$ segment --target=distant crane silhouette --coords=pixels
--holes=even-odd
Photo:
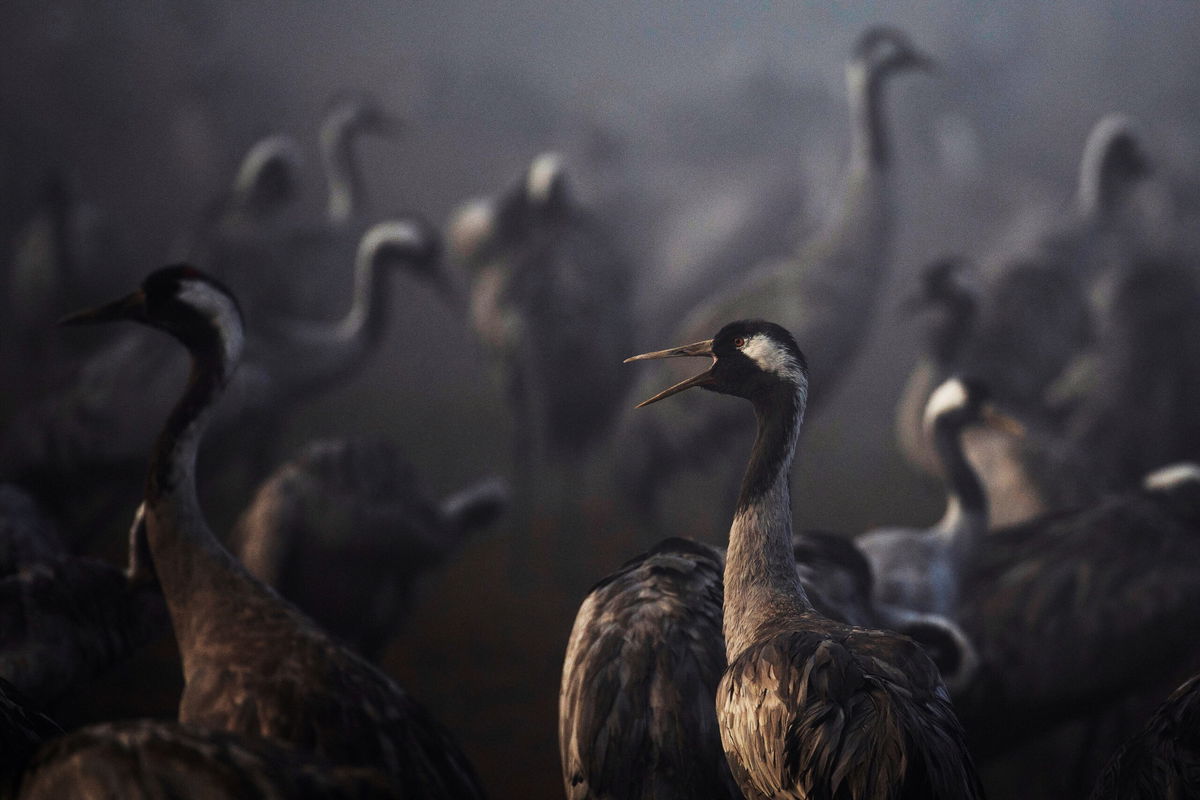
[[[508,489],[496,478],[486,480],[438,503],[429,497],[414,470],[394,444],[382,439],[338,439],[313,442],[298,457],[284,464],[259,490],[236,524],[232,538],[235,552],[250,572],[288,598],[320,624],[372,660],[376,660],[410,608],[415,581],[450,558],[472,533],[494,522],[508,504]]]

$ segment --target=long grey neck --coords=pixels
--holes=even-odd
[[[1126,199],[1134,189],[1135,179],[1100,164],[1090,168],[1084,167],[1077,192],[1077,204],[1080,214],[1084,220],[1094,223],[1103,223],[1118,217],[1125,206]]]
[[[320,136],[322,158],[328,184],[327,219],[335,227],[344,227],[359,213],[362,200],[362,177],[352,150],[355,128],[349,121],[336,117],[326,122],[322,128]]]
[[[846,74],[852,133],[851,166],[852,173],[886,168],[891,160],[890,144],[883,118],[883,85],[886,74],[883,69],[873,69],[861,60],[854,60],[849,63]]]
[[[387,247],[387,241],[360,245],[355,263],[351,309],[336,325],[333,338],[342,343],[353,343],[365,351],[381,340],[387,328],[389,305],[384,283],[384,271],[380,266],[382,248]]]
[[[764,625],[812,613],[812,607],[797,576],[793,551],[790,493],[790,471],[805,405],[804,392],[781,386],[779,391],[755,403],[758,433],[743,482],[731,530],[724,575],[725,586],[723,623],[728,659],[732,661],[754,642]]]
[[[953,545],[956,552],[964,552],[987,531],[989,520],[986,496],[982,485],[974,469],[965,456],[962,440],[962,426],[957,422],[945,419],[935,420],[933,432],[934,446],[943,467],[947,497],[947,507],[942,519],[935,528],[936,532]]]
[[[153,561],[182,652],[186,655],[193,638],[193,626],[201,615],[194,606],[209,588],[227,582],[230,569],[237,563],[216,539],[205,521],[196,492],[195,469],[198,447],[217,400],[222,392],[235,365],[218,346],[193,349],[192,369],[184,395],[172,412],[156,443],[151,460],[145,495],[146,535]]]

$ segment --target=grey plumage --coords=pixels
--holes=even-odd
[[[1053,508],[1097,499],[1107,487],[1091,482],[1088,470],[1071,461],[1083,450],[1062,428],[1062,396],[1079,371],[1078,360],[1093,346],[1098,328],[1091,297],[1101,284],[1123,274],[1154,245],[1138,215],[1134,197],[1149,175],[1149,160],[1136,127],[1129,120],[1111,115],[1098,122],[1089,136],[1081,162],[1075,201],[1065,212],[1044,222],[1031,238],[987,272],[982,286],[937,292],[926,289],[925,301],[944,316],[918,369],[929,374],[924,384],[932,386],[949,374],[966,372],[987,381],[1002,402],[1030,425],[1031,434],[1023,443],[996,432],[981,431],[966,436],[967,457],[979,466],[990,495],[995,524],[1011,524]],[[920,375],[914,375],[907,393],[901,440],[915,463],[928,468],[931,459],[911,444],[920,433],[912,410],[919,401]],[[1143,472],[1161,461],[1140,464]]]
[[[364,189],[362,173],[353,150],[357,140],[364,135],[391,136],[398,130],[398,123],[371,97],[345,97],[334,100],[322,122],[319,134],[319,143],[327,186],[326,222],[331,230],[348,229],[362,222],[369,205],[369,200]]]
[[[879,27],[864,31],[846,68],[852,120],[851,152],[840,203],[824,227],[791,257],[764,264],[746,264],[747,272],[739,282],[690,310],[676,334],[678,340],[693,341],[709,334],[727,320],[749,317],[775,319],[813,345],[816,355],[812,366],[819,391],[811,402],[814,411],[831,393],[862,345],[889,262],[896,214],[892,169],[892,153],[882,105],[885,85],[896,74],[928,63],[901,31]],[[652,506],[660,484],[678,471],[706,461],[739,434],[748,434],[741,416],[724,409],[705,409],[694,401],[683,400],[686,413],[631,422],[629,438],[632,463],[624,471],[632,476],[631,487],[642,495],[642,502]]]
[[[631,307],[631,267],[605,224],[575,198],[558,155],[541,154],[512,188],[498,199],[475,203],[459,211],[451,225],[452,246],[470,275],[472,324],[490,356],[517,419],[516,442],[522,462],[531,457],[575,458],[600,442],[613,423],[630,380],[613,359],[612,353],[627,352],[633,339]],[[572,381],[560,380],[563,374],[572,374]]]
[[[367,800],[404,797],[376,770],[333,766],[295,748],[262,738],[244,737],[159,720],[134,720],[94,725],[66,734],[52,719],[35,710],[33,702],[0,678],[0,797],[22,800],[57,800],[64,797],[100,800],[172,800],[178,797],[292,799],[323,797]]]
[[[1177,671],[1195,660],[1196,609],[1200,607],[1200,582],[1193,567],[1200,557],[1200,472],[1193,467],[1156,473],[1145,487],[1108,497],[1095,505],[1048,514],[1019,525],[994,530],[985,537],[965,567],[958,620],[980,651],[981,674],[970,692],[957,698],[958,709],[981,752],[999,752],[1063,721],[1090,714],[1120,698],[1182,678]]]
[[[34,709],[33,703],[17,689],[0,677],[0,797],[11,797],[14,791],[16,783],[29,760],[41,744],[62,734],[62,729],[50,718]]]
[[[580,606],[567,647],[559,696],[559,744],[565,791],[570,798],[653,798],[690,797],[741,798],[721,748],[714,704],[716,689],[726,665],[721,619],[724,555],[721,549],[684,539],[666,539],[595,585]],[[934,647],[949,669],[972,660],[974,655],[961,651],[957,633],[941,618],[910,616],[873,605],[869,565],[851,542],[831,534],[811,532],[795,536],[793,547],[798,575],[814,606],[831,619],[855,625],[877,625],[912,634],[926,647]]]
[[[136,293],[112,304],[72,317],[76,323],[133,318],[169,332],[190,350],[194,367],[186,390],[168,419],[152,454],[146,491],[145,518],[147,541],[180,648],[185,682],[178,720],[213,730],[278,739],[336,764],[377,768],[405,792],[428,797],[469,798],[483,796],[471,766],[444,729],[380,670],[336,643],[304,615],[247,572],[215,538],[205,522],[196,494],[194,467],[197,449],[211,413],[240,358],[243,340],[241,320],[235,299],[221,285],[191,267],[170,267],[151,274]]]
[[[725,660],[720,620],[723,555],[718,549],[683,539],[667,539],[596,584],[581,605],[567,647],[559,696],[559,743],[565,793],[570,800],[702,798],[736,799],[741,796],[730,774],[720,744],[713,701]]]
[[[1030,472],[1043,483],[1054,485],[1065,499],[1078,503],[1134,484],[1142,474],[1160,465],[1194,457],[1200,450],[1200,424],[1194,412],[1200,399],[1200,344],[1200,282],[1196,277],[1196,259],[1136,258],[1094,294],[1095,337],[1067,369],[1065,377],[1053,386],[1062,444],[1032,454]]]
[[[168,625],[165,606],[152,577],[131,568],[127,572],[99,559],[72,556],[63,546],[54,527],[28,496],[11,486],[0,486],[0,591],[0,678],[17,688],[33,702],[43,707],[128,657],[139,647],[166,632]]]
[[[385,775],[372,769],[335,766],[299,750],[265,738],[242,736],[165,721],[137,720],[92,725],[47,743],[36,753],[21,779],[18,800],[52,800],[69,797],[85,800],[172,800],[183,797],[217,800],[255,797],[264,800],[298,800],[302,798],[335,798],[339,800],[369,800],[410,797],[390,785]]]
[[[946,487],[947,507],[939,523],[926,529],[887,527],[863,533],[855,540],[873,566],[879,600],[918,611],[952,615],[957,607],[961,565],[971,549],[987,532],[989,525],[987,499],[978,477],[963,453],[961,437],[967,427],[984,423],[990,412],[989,393],[980,382],[953,376],[937,388],[930,397],[926,407],[924,427],[939,456]]]
[[[63,557],[27,566],[0,581],[0,674],[40,704],[47,704],[128,657],[139,647],[167,632],[168,622],[162,597],[156,587],[133,581],[118,568],[97,559]]]
[[[1185,681],[1155,712],[1144,728],[1117,751],[1094,787],[1090,800],[1194,800],[1200,796],[1200,674]]]
[[[303,161],[300,144],[288,135],[277,134],[257,141],[243,158],[228,192],[211,206],[190,241],[177,249],[179,260],[200,264],[231,287],[253,317],[323,315],[329,310],[328,281],[340,276],[367,224],[362,174],[354,149],[364,135],[390,136],[398,127],[389,115],[370,97],[339,97],[330,102],[318,133],[318,148],[327,190],[322,217],[315,219],[305,216],[301,201],[304,188]]]
[[[187,375],[187,360],[171,344],[140,330],[129,330],[77,365],[54,393],[23,409],[13,418],[0,439],[0,460],[8,472],[34,482],[48,496],[72,495],[73,484],[90,485],[94,469],[138,468],[153,443],[153,432],[144,420],[166,417],[174,393]],[[379,345],[386,331],[391,302],[387,290],[393,272],[398,268],[437,282],[440,243],[436,232],[422,220],[412,217],[377,225],[363,237],[355,262],[354,299],[350,309],[337,321],[272,320],[252,329],[246,343],[246,356],[227,390],[225,401],[213,422],[214,434],[247,433],[267,438],[289,406],[344,382]],[[235,441],[239,454],[246,440]],[[270,446],[260,441],[259,451]]]
[[[10,575],[27,565],[57,559],[67,552],[52,521],[32,496],[15,484],[0,483],[0,577]]]
[[[340,439],[311,442],[296,459],[284,464],[259,490],[236,524],[231,538],[232,548],[250,572],[308,613],[316,622],[374,661],[406,616],[418,578],[441,565],[464,544],[468,536],[491,523],[508,504],[507,490],[498,480],[485,481],[440,503],[433,500],[397,446],[380,439]]]
[[[723,626],[728,664],[717,691],[717,716],[726,755],[735,779],[746,797],[803,798],[965,798],[982,796],[982,789],[937,669],[915,642],[897,634],[848,626],[828,620],[814,610],[796,573],[791,542],[790,469],[807,399],[808,375],[804,356],[786,329],[766,321],[728,323],[712,340],[638,357],[707,356],[713,359],[710,369],[651,398],[650,403],[695,385],[751,400],[760,427],[734,514],[724,574]]]
[[[200,264],[233,288],[247,309],[257,317],[262,313],[289,308],[286,297],[281,303],[278,293],[290,294],[292,289],[278,285],[289,264],[282,243],[291,236],[292,214],[301,189],[303,160],[298,143],[286,135],[274,135],[256,141],[243,157],[228,189],[205,210],[195,230],[174,246],[180,260]]]

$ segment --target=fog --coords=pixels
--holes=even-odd
[[[76,286],[75,303],[103,302],[131,289],[149,271],[173,260],[255,140],[279,132],[296,137],[304,152],[302,208],[319,215],[324,195],[316,138],[320,121],[334,97],[367,94],[404,120],[402,136],[364,141],[359,150],[373,220],[415,210],[441,227],[460,203],[507,188],[542,150],[562,151],[574,189],[600,211],[624,207],[628,250],[640,258],[637,308],[667,331],[682,312],[667,289],[689,282],[687,252],[677,274],[651,257],[669,248],[656,237],[694,200],[738,187],[764,192],[782,180],[803,197],[800,230],[810,232],[830,213],[848,150],[843,64],[861,30],[878,22],[898,26],[938,62],[936,75],[897,79],[888,99],[899,177],[898,242],[866,347],[833,398],[810,422],[797,464],[796,515],[803,524],[850,533],[885,523],[930,524],[942,510],[939,485],[905,466],[893,442],[892,410],[913,361],[920,331],[895,310],[923,264],[959,252],[987,265],[1028,241],[1072,200],[1083,142],[1096,120],[1119,111],[1139,121],[1160,174],[1181,186],[1200,182],[1200,2],[1073,1],[1053,3],[900,2],[735,4],[595,1],[580,3],[385,0],[240,3],[229,0],[16,2],[0,10],[0,235],[8,250],[38,206],[44,176],[57,169],[113,232],[105,263]],[[656,524],[607,508],[588,524],[613,526],[612,536],[578,535],[566,517],[544,509],[517,509],[422,586],[412,617],[389,652],[385,666],[457,735],[495,798],[561,797],[554,719],[561,656],[575,608],[590,584],[661,536],[678,533],[721,543],[731,509],[713,500],[708,483],[679,482]],[[437,495],[495,471],[510,478],[513,422],[464,315],[423,285],[397,280],[394,325],[364,371],[287,419],[275,464],[315,437],[380,433],[399,441]],[[119,714],[173,714],[172,683],[129,706],[118,701],[141,670],[164,669],[141,659],[103,684]],[[254,486],[237,486],[209,512],[215,531],[225,531]],[[11,412],[39,375],[11,375],[0,413]],[[127,517],[110,521],[112,542],[96,548],[118,561]],[[336,316],[349,300],[349,284],[329,287],[327,316]],[[677,345],[643,333],[640,350]],[[537,519],[546,529],[536,536],[517,527]],[[604,470],[593,463],[578,478],[588,482]],[[728,456],[740,464],[750,442]]]

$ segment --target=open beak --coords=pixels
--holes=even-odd
[[[635,408],[640,408],[693,387],[711,385],[714,381],[712,373],[712,366],[716,364],[716,358],[712,349],[713,341],[710,339],[679,347],[637,355],[626,359],[623,363],[629,363],[634,361],[678,357],[712,357],[712,365],[705,371],[668,388],[648,399],[638,404]]]
[[[983,406],[981,410],[981,416],[984,423],[990,427],[1018,438],[1024,438],[1027,433],[1026,426],[1013,417],[1000,411],[990,403]]]
[[[124,297],[106,304],[70,314],[58,320],[57,325],[78,325],[102,323],[123,320],[143,320],[145,316],[145,293],[140,289]]]

